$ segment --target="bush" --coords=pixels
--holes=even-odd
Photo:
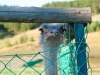
[[[12,22],[8,23],[9,22],[5,23],[1,23],[0,28],[4,29],[5,29],[9,32],[11,32],[11,31],[15,33],[15,34],[20,32],[24,32],[28,30],[34,29],[40,26],[40,23],[10,23]],[[3,28],[3,27],[4,27],[5,28]]]
[[[92,22],[89,26],[88,24],[89,27],[88,28],[89,32],[93,32],[100,31],[100,22],[98,21],[94,21],[96,22]]]
[[[7,48],[8,47],[14,46],[7,40],[5,44],[6,44]]]
[[[26,43],[28,40],[27,36],[25,35],[24,35],[20,37],[20,43]]]
[[[18,45],[18,41],[17,40],[14,44],[14,45]]]
[[[32,38],[31,36],[30,41],[33,42],[34,40],[33,36]]]

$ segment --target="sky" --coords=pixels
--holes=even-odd
[[[28,7],[33,6],[40,7],[44,4],[53,2],[57,1],[61,1],[59,2],[64,1],[70,1],[68,0],[0,0],[0,5],[4,5],[13,6],[22,6],[20,7],[27,6]]]

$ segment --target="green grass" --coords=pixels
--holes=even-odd
[[[5,38],[14,36],[14,33],[13,32],[9,32],[5,30],[0,30],[0,40],[3,40]]]
[[[10,71],[6,69],[0,73],[0,75],[40,75],[41,74],[41,75],[45,75],[45,72],[42,73],[43,70],[43,67],[40,66],[40,67],[39,66],[38,67],[34,67],[37,71],[34,70],[30,68],[27,68],[26,70],[25,68],[19,68],[19,69],[12,69],[13,73]],[[100,75],[100,72],[99,71],[100,71],[100,69],[94,68],[94,69],[92,69],[93,70],[92,75]],[[88,75],[91,75],[91,72],[89,70]],[[0,69],[0,71],[2,70]],[[24,69],[25,69],[25,70]],[[24,71],[23,70],[24,70]],[[60,75],[60,74],[59,75]]]
[[[0,63],[1,66],[0,66],[0,71],[1,72],[0,75],[15,75],[16,74],[16,75],[38,75],[41,74],[41,75],[45,75],[45,72],[44,72],[44,65],[43,65],[43,62],[42,63],[40,63],[33,66],[34,69],[30,68],[30,67],[28,67],[27,68],[22,66],[18,66],[17,64],[20,64],[21,65],[22,61],[18,60],[18,59],[14,59],[17,60],[17,62],[14,62],[12,61],[12,63],[13,65],[12,65],[11,64],[9,65],[8,63],[7,68],[9,68],[10,70],[7,69],[5,68],[4,71],[3,68],[5,67],[3,64]],[[100,75],[100,64],[99,63],[100,63],[100,59],[99,58],[90,58],[90,65],[92,69],[92,75]],[[91,70],[90,69],[88,70],[88,75],[91,75]],[[7,60],[6,61],[4,59],[1,60],[5,63],[9,62]],[[13,72],[11,72],[12,70]],[[99,61],[97,62],[97,61]],[[8,59],[8,58],[7,58]],[[4,61],[3,60],[4,60]],[[16,65],[15,64],[16,64]],[[16,67],[17,66],[17,67]],[[3,71],[2,70],[3,70]],[[2,72],[1,71],[2,71]],[[42,73],[43,72],[43,73]]]
[[[36,71],[30,68],[27,68],[26,70],[25,68],[18,68],[18,69],[13,69],[9,71],[8,69],[3,70],[2,72],[0,73],[0,75],[39,75],[43,71],[43,67],[32,67],[36,69]],[[44,75],[44,73],[42,75]],[[1,69],[0,69],[1,72]],[[25,70],[24,70],[25,69]],[[12,71],[12,72],[11,71]]]

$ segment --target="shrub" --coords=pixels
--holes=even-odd
[[[17,40],[14,44],[14,45],[18,45],[18,41]]]
[[[30,41],[33,42],[34,40],[33,36],[32,38],[31,36]]]
[[[7,40],[5,44],[6,44],[7,48],[8,47],[14,46]]]
[[[100,31],[100,22],[98,21],[94,21],[96,22],[92,22],[89,26],[88,24],[89,28],[88,26],[89,33],[90,32]]]
[[[24,35],[20,37],[20,43],[26,43],[28,40],[27,36],[25,35]]]

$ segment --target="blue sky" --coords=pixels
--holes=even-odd
[[[18,6],[33,6],[40,7],[44,4],[46,3],[50,3],[56,1],[70,1],[68,0],[0,0],[0,5],[4,5],[13,6],[13,5]]]

